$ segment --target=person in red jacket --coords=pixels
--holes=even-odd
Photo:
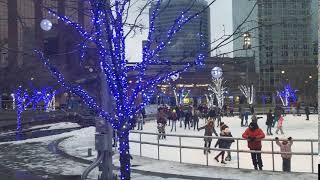
[[[261,139],[265,138],[265,135],[263,131],[259,128],[257,123],[251,122],[246,130],[242,135],[243,138],[248,140],[248,148],[251,150],[257,151],[261,151],[262,146],[261,141]],[[258,166],[260,171],[261,170],[262,170],[263,165],[261,157],[261,153],[251,153],[252,162],[255,170],[258,170]]]

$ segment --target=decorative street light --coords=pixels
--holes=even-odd
[[[40,24],[41,29],[43,29],[45,31],[50,31],[52,27],[52,22],[51,21],[47,19],[43,19]]]
[[[211,74],[214,79],[216,79],[220,78],[223,74],[222,69],[219,67],[215,67],[211,70]]]

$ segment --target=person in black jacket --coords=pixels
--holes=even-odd
[[[306,120],[309,120],[310,110],[309,111],[309,106],[307,104],[305,107]]]
[[[192,113],[190,107],[187,112],[185,114],[185,121],[184,122],[185,126],[185,130],[187,127],[188,126],[189,131],[190,129],[190,124],[192,120]]]
[[[266,122],[267,128],[267,135],[273,135],[271,131],[271,130],[273,123],[274,118],[272,112],[271,108],[267,114],[267,118]]]
[[[232,139],[218,139],[218,140],[215,145],[215,147],[219,146],[219,148],[226,149],[230,149],[231,144],[235,141]],[[231,132],[230,133],[229,128],[225,128],[224,131],[223,130],[220,134],[220,137],[232,137]],[[218,158],[221,156],[222,156],[221,161],[222,164],[226,164],[225,161],[224,156],[225,152],[223,149],[214,159],[218,162],[219,162]],[[231,154],[230,156],[230,161],[231,159]]]

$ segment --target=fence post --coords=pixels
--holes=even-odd
[[[239,141],[237,138],[237,168],[240,168],[239,155]]]
[[[139,133],[140,137],[139,136],[140,146],[140,158],[142,155],[142,148],[141,139],[142,133]]]
[[[208,156],[209,152],[208,151],[210,150],[207,150],[206,153],[206,166],[208,166]],[[208,149],[207,146],[206,149]]]
[[[274,162],[274,145],[273,140],[271,140],[272,150],[272,165],[273,171],[275,171]]]
[[[182,163],[182,154],[181,141],[181,136],[179,136],[179,151],[180,159],[180,163]]]
[[[312,173],[314,173],[314,165],[313,152],[313,143],[311,139],[310,143],[311,141],[311,154],[312,168]]]
[[[160,150],[159,141],[159,137],[157,141],[158,151],[158,160],[160,160]]]

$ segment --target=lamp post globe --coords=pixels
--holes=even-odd
[[[216,79],[220,78],[223,74],[222,69],[219,67],[214,67],[211,71],[211,73],[212,77]]]

